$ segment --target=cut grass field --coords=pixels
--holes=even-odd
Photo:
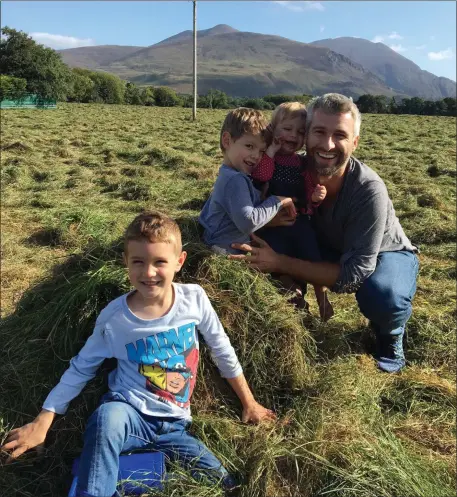
[[[240,424],[240,405],[204,351],[193,401],[194,430],[243,482],[240,493],[244,497],[340,496],[345,497],[455,497],[455,399],[455,304],[455,200],[456,119],[443,117],[364,115],[358,157],[379,173],[385,181],[406,234],[421,248],[421,266],[413,315],[407,328],[406,347],[408,367],[397,376],[378,372],[371,357],[373,337],[352,295],[329,295],[337,314],[327,325],[294,310],[266,276],[251,271],[242,264],[210,254],[199,241],[196,217],[209,193],[220,165],[219,129],[226,111],[199,111],[197,123],[191,123],[188,109],[95,105],[59,104],[57,111],[7,110],[1,114],[2,274],[2,359],[0,363],[0,442],[10,429],[33,420],[46,396],[89,335],[97,314],[109,301],[130,288],[121,261],[120,237],[128,222],[144,208],[161,209],[178,219],[190,257],[178,280],[199,283],[205,288],[231,339],[257,398],[278,413],[279,423],[268,428]],[[81,450],[84,424],[106,386],[106,373],[113,365],[108,363],[52,428],[43,453],[32,452],[0,470],[0,495],[28,497],[64,497],[69,490],[71,461]],[[221,491],[186,479],[170,483],[160,496],[218,496]],[[317,316],[317,307],[310,297],[311,311]]]

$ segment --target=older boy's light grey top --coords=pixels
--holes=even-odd
[[[249,242],[251,233],[259,229],[269,222],[277,213],[280,209],[281,205],[279,198],[272,195],[262,202],[260,193],[253,185],[248,175],[222,164],[213,191],[204,206],[200,214],[199,221],[204,229],[204,240],[206,244],[223,248],[232,253],[237,252],[231,248],[231,243],[244,243]]]
[[[342,187],[334,204],[330,207],[320,206],[316,211],[314,216],[315,226],[320,238],[325,244],[342,254],[340,259],[341,271],[338,279],[332,290],[341,293],[351,293],[357,291],[362,282],[375,270],[378,253],[383,252],[406,250],[411,251],[418,251],[405,234],[396,215],[385,185],[381,178],[370,168],[355,158],[351,157],[345,175]]]
[[[240,375],[242,370],[234,350],[203,288],[194,284],[173,284],[175,300],[168,313],[157,319],[147,320],[137,317],[128,307],[126,294],[114,300],[103,309],[97,319],[94,331],[78,354],[70,361],[70,365],[58,384],[50,393],[42,408],[64,415],[71,400],[79,394],[87,382],[94,377],[99,366],[107,358],[117,358],[117,368],[109,374],[109,389],[118,394],[139,411],[147,415],[162,417],[190,418],[190,402],[196,379],[199,354],[199,331],[211,350],[211,354],[223,377],[232,378]]]

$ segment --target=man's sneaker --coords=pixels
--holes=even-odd
[[[384,371],[390,373],[394,373],[400,371],[406,364],[403,349],[403,333],[396,336],[387,335],[379,336],[377,338],[378,345],[377,362],[379,368]]]

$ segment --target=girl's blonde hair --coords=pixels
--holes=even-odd
[[[273,131],[279,123],[285,119],[294,119],[299,117],[303,120],[303,124],[305,127],[307,114],[306,106],[299,102],[284,102],[275,108],[272,114],[271,123],[271,127]]]

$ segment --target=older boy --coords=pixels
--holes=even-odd
[[[253,109],[240,107],[228,113],[223,123],[220,135],[220,146],[223,153],[223,164],[219,170],[219,174],[210,197],[203,207],[199,220],[204,229],[204,240],[216,253],[241,253],[231,248],[231,243],[247,243],[251,233],[266,225],[281,209],[285,209],[290,216],[296,217],[296,211],[291,198],[273,195],[262,202],[260,191],[254,188],[250,175],[259,162],[266,147],[264,135],[268,123],[261,112]]]
[[[243,422],[256,422],[274,418],[274,414],[256,402],[246,382],[236,355],[222,326],[203,289],[197,285],[173,283],[174,276],[181,269],[187,254],[182,250],[181,233],[175,221],[159,213],[144,213],[136,217],[126,230],[124,257],[133,291],[114,300],[100,313],[93,333],[45,401],[42,411],[33,422],[10,432],[3,449],[12,450],[13,458],[44,442],[47,433],[56,414],[65,414],[70,401],[78,395],[105,358],[116,357],[119,365],[110,375],[108,392],[89,420],[84,437],[84,446],[79,469],[77,496],[111,497],[116,491],[120,453],[145,448],[159,450],[171,459],[177,459],[197,477],[206,476],[213,480],[221,480],[225,487],[233,486],[233,481],[216,457],[199,441],[186,431],[191,421],[190,398],[195,385],[199,353],[198,330],[202,334],[223,377],[227,379],[243,404]]]

